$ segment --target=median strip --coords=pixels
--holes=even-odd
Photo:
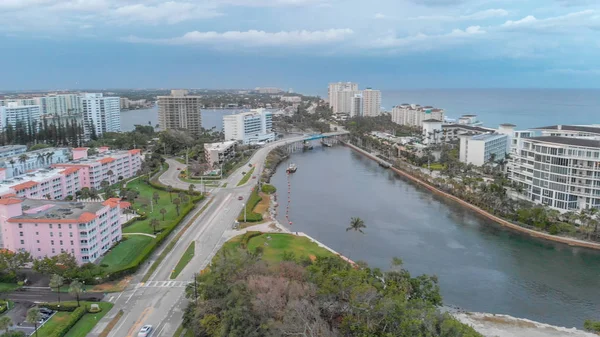
[[[191,261],[195,254],[195,241],[192,241],[191,243],[186,250],[174,269],[173,270],[170,276],[170,279],[175,279],[181,272],[190,261]]]
[[[244,184],[248,182],[248,181],[252,175],[255,169],[255,167],[252,167],[244,176],[237,185],[238,186],[244,185]]]

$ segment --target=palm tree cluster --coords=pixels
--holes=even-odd
[[[43,117],[42,121],[34,120],[26,121],[20,120],[15,123],[17,125],[7,124],[3,132],[0,133],[0,145],[43,143],[50,144],[54,146],[69,146],[74,147],[83,146],[85,139],[85,131],[83,123],[77,122],[76,118],[70,116],[64,117],[58,116],[52,119]]]

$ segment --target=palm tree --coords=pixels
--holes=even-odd
[[[173,199],[173,203],[176,207],[176,209],[178,216],[180,215],[179,210],[181,202],[182,201],[178,198],[174,198],[176,199]]]
[[[183,201],[183,200],[186,195],[184,192],[179,192],[178,194],[178,198]]]
[[[109,185],[110,187],[110,185],[109,181],[105,180],[104,179],[101,183],[101,187],[102,189],[106,189]]]
[[[60,299],[60,287],[64,285],[64,278],[61,276],[57,274],[53,274],[50,280],[50,287],[52,288],[56,288],[58,296],[58,302],[60,305],[61,300]]]
[[[80,281],[76,280],[72,281],[69,287],[69,294],[76,297],[78,308],[80,305],[80,295],[83,291],[83,285]]]
[[[12,159],[8,162],[10,163],[13,170],[13,176],[16,175],[17,175],[15,171],[15,170],[14,166],[16,162],[14,161],[16,160]]]
[[[91,188],[89,191],[89,197],[93,200],[95,200],[99,198],[99,196],[98,192],[95,188]]]
[[[350,225],[347,229],[346,227],[346,232],[351,231],[357,232],[363,234],[364,234],[363,228],[365,230],[366,226],[361,218],[357,217],[352,217],[350,221]],[[355,242],[353,240],[353,247]]]
[[[154,218],[153,218],[150,223],[150,225],[153,229],[153,233],[156,234],[156,230],[157,226],[161,225],[160,224],[159,220]]]
[[[109,177],[109,182],[112,183],[112,177],[114,174],[115,173],[111,170],[108,170],[107,173],[108,179]]]
[[[190,184],[188,188],[189,194],[192,195],[193,195],[194,189],[195,191],[195,186],[194,184]]]
[[[154,201],[154,202],[158,204],[158,200],[160,199],[160,196],[158,192],[154,192],[152,197]]]
[[[161,213],[163,217],[163,221],[165,221],[165,215],[167,212],[168,211],[164,208],[161,208],[159,212]]]
[[[26,169],[25,164],[29,158],[26,154],[22,154],[18,157],[18,161],[22,164],[23,171],[21,172],[24,173]]]
[[[53,157],[54,153],[53,152],[49,152],[45,154],[46,158],[46,163],[48,164],[52,164]]]
[[[41,318],[41,314],[39,309],[36,307],[29,309],[27,312],[26,318],[26,322],[34,325],[35,330],[36,334],[36,337],[38,337],[38,329],[37,331],[38,323]]]
[[[37,158],[37,163],[43,165],[45,162],[45,157],[43,153],[38,153]]]
[[[5,330],[6,335],[9,331],[9,328],[13,326],[13,322],[11,318],[5,315],[1,317],[0,318],[0,330]]]
[[[169,184],[166,188],[168,193],[169,193],[171,203],[173,200],[172,201],[172,196],[171,194],[173,190],[173,187],[170,185]]]

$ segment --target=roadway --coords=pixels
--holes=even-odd
[[[195,219],[193,223],[177,243],[170,254],[165,258],[147,282],[140,281],[159,252],[133,277],[128,287],[121,293],[109,295],[104,299],[115,304],[113,308],[97,325],[89,336],[97,337],[120,309],[125,313],[107,337],[135,337],[140,328],[145,324],[154,325],[153,337],[172,337],[173,333],[182,322],[183,314],[187,301],[185,297],[185,286],[193,280],[194,274],[205,268],[223,243],[236,234],[232,227],[243,206],[257,182],[262,171],[267,154],[275,147],[286,143],[304,140],[304,135],[273,142],[258,150],[249,161],[255,168],[254,175],[256,179],[251,179],[243,186],[237,186],[248,166],[243,166],[223,181],[227,183],[228,188],[216,188],[211,191],[211,195],[203,204],[209,203],[205,211]],[[179,168],[182,169],[186,166],[174,160],[167,160],[170,168],[158,179],[164,184],[187,190],[189,183],[178,180]],[[196,254],[175,280],[170,279],[171,272],[187,248],[194,241]],[[202,206],[200,204],[187,219],[192,219]],[[244,200],[237,200],[241,195]]]

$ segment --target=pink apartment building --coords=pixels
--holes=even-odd
[[[0,171],[0,197],[4,198],[14,196],[35,199],[63,199],[70,195],[74,196],[76,191],[79,191],[82,187],[80,181],[81,180],[79,172],[80,168],[52,168],[50,169],[41,169],[34,172],[9,179],[2,179],[2,171]]]
[[[13,251],[25,250],[30,252],[34,258],[40,258],[46,256],[51,256],[66,252],[74,255],[79,263],[94,262],[109,250],[111,246],[122,239],[120,208],[129,207],[129,203],[122,202],[117,198],[107,200],[101,203],[89,203],[26,199],[9,197],[0,199],[0,224],[3,248]]]

